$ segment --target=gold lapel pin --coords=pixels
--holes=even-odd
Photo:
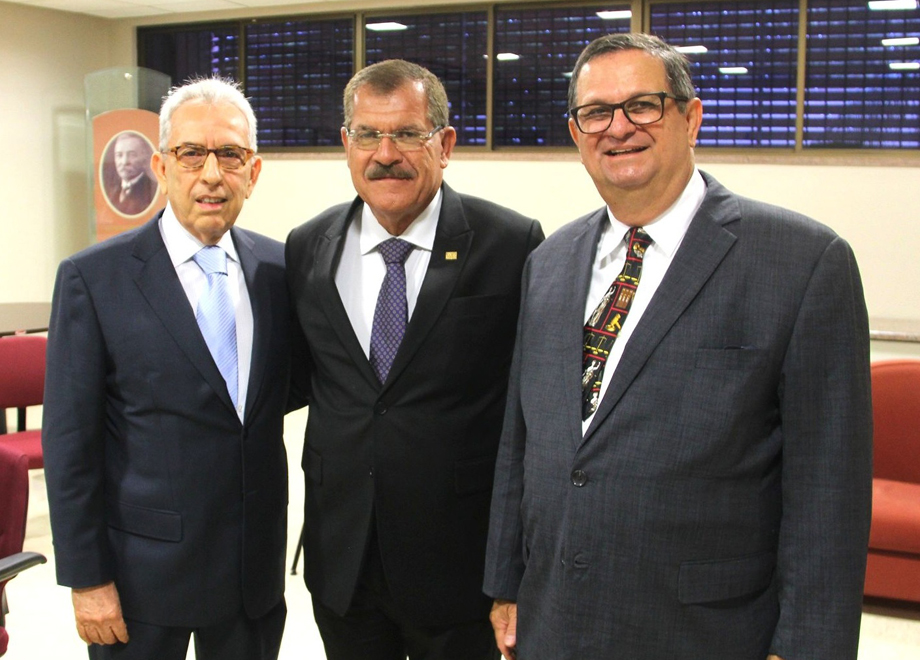
[[[458,253],[455,251],[447,251],[445,254],[445,260],[451,261],[453,260],[457,260],[458,258]]]

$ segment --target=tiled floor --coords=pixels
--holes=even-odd
[[[30,569],[9,583],[7,590],[11,611],[6,622],[12,639],[5,660],[86,660],[85,648],[75,632],[68,589],[55,585],[52,550],[43,475],[34,470],[31,474],[30,511],[25,549],[44,553],[49,559],[47,564]],[[859,660],[915,660],[920,657],[920,609],[893,608],[888,604],[873,603],[864,607]],[[312,617],[310,601],[300,575],[288,577],[286,596],[289,611],[280,660],[321,660],[324,656],[321,642]],[[303,482],[299,464],[306,413],[290,414],[286,421],[286,437],[291,472],[289,522],[289,557],[293,556],[294,543],[300,532]]]

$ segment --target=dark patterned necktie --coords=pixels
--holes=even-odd
[[[644,230],[635,226],[626,233],[627,249],[626,261],[621,272],[615,279],[584,327],[582,419],[585,420],[595,412],[599,403],[600,391],[607,358],[627,316],[640,279],[644,254],[652,240]]]
[[[413,246],[404,240],[393,238],[379,244],[378,249],[386,264],[386,273],[377,300],[373,321],[370,346],[370,362],[381,383],[385,382],[406,329],[407,321],[406,278],[404,263]]]

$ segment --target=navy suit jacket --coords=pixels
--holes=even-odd
[[[263,615],[283,597],[288,472],[281,433],[289,388],[291,318],[284,276],[283,246],[278,242],[241,229],[231,229],[251,300],[254,326],[251,368],[244,423],[237,416],[223,380],[209,352],[159,232],[159,215],[143,226],[100,243],[61,262],[56,281],[49,338],[43,428],[43,445],[58,581],[70,587],[87,587],[115,580],[126,617],[160,625],[193,627],[213,623],[244,610],[251,618]]]
[[[517,317],[521,274],[527,254],[544,238],[539,223],[490,202],[456,193],[444,184],[442,206],[428,269],[412,316],[386,382],[381,385],[357,339],[334,281],[348,225],[364,205],[360,199],[332,208],[291,232],[287,242],[287,261],[292,300],[307,341],[312,364],[298,367],[311,375],[311,396],[303,459],[306,482],[304,551],[306,583],[315,598],[342,615],[349,607],[360,573],[372,522],[376,519],[379,547],[391,593],[407,616],[419,625],[444,626],[486,618],[491,602],[480,592],[491,489]]]
[[[858,270],[849,246],[829,229],[796,213],[736,196],[706,175],[707,194],[651,303],[636,326],[588,431],[583,436],[580,405],[583,324],[591,264],[607,213],[604,208],[563,227],[534,252],[525,270],[521,315],[493,499],[485,587],[491,596],[518,601],[518,654],[521,660],[603,658],[639,660],[764,660],[769,651],[788,659],[836,660],[856,658],[870,512],[872,451],[867,318]]]

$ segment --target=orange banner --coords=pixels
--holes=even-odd
[[[165,206],[166,196],[161,194],[150,164],[151,156],[158,141],[158,114],[138,109],[121,109],[100,114],[93,119],[94,171],[94,202],[96,214],[96,240],[100,241],[144,223]]]

